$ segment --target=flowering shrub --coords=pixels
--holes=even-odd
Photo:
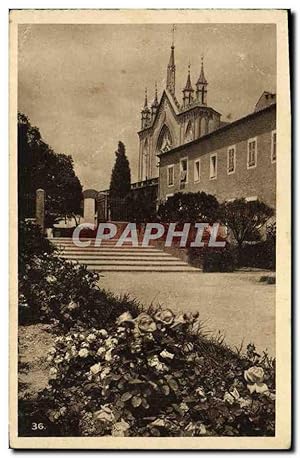
[[[51,365],[49,376],[49,386],[42,396],[48,407],[46,413],[50,422],[66,435],[101,436],[105,435],[122,436],[193,436],[274,435],[275,411],[274,363],[265,355],[259,357],[253,346],[248,346],[247,356],[241,356],[199,334],[199,323],[197,314],[175,314],[170,310],[159,310],[140,313],[135,319],[128,311],[117,317],[115,326],[108,331],[94,327],[88,330],[83,327],[56,338],[55,346],[49,350],[48,360]]]
[[[88,271],[85,266],[71,263],[60,257],[58,253],[54,251],[50,242],[42,237],[38,228],[28,223],[22,223],[19,230],[21,234],[19,248],[19,300],[20,320],[21,324],[27,322],[51,321],[58,324],[62,327],[68,329],[78,325],[91,326],[100,326],[104,323],[113,323],[117,316],[125,310],[130,310],[132,314],[137,314],[139,310],[137,303],[125,297],[118,299],[108,292],[98,288],[99,277],[97,273]]]
[[[68,329],[78,325],[91,326],[98,326],[109,321],[113,322],[117,316],[125,310],[130,309],[133,314],[138,313],[138,304],[125,297],[118,299],[108,292],[100,289],[97,285],[99,278],[98,274],[87,270],[85,266],[78,264],[73,264],[53,254],[44,253],[43,255],[35,256],[24,266],[23,275],[19,283],[19,298],[20,308],[28,311],[29,321],[53,321],[63,327]]]

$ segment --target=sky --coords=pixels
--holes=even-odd
[[[144,101],[144,93],[147,86],[149,102],[153,100],[155,82],[160,96],[166,84],[166,73],[172,37],[172,24],[77,25],[35,24],[31,25],[19,25],[18,82],[18,109],[29,117],[31,124],[39,128],[43,139],[57,152],[72,155],[76,172],[85,190],[90,187],[100,191],[109,187],[111,171],[115,160],[115,152],[119,140],[125,144],[131,168],[132,182],[137,181],[138,155],[139,142],[137,132],[140,128],[140,114]],[[182,100],[182,89],[186,83],[188,65],[191,64],[191,78],[194,85],[199,75],[202,55],[204,56],[205,75],[208,82],[208,105],[221,113],[223,121],[233,121],[251,112],[264,89],[276,93],[276,27],[271,24],[177,24],[175,34],[176,92],[178,101]]]

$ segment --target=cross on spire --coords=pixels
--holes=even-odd
[[[175,33],[176,27],[174,23],[172,26],[172,47],[174,47],[175,37]]]
[[[175,63],[174,48],[175,48],[174,44],[175,30],[175,26],[173,23],[172,30],[172,39],[171,52],[168,66],[167,71],[167,77],[166,86],[172,95],[175,95],[175,74],[176,70]]]

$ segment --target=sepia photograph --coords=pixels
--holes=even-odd
[[[287,10],[222,11],[218,10],[129,10],[20,11],[10,11],[11,219],[16,230],[11,234],[11,302],[10,306],[11,346],[11,447],[16,448],[138,448],[142,449],[289,448],[291,439],[290,410],[290,169],[291,153],[288,37]]]

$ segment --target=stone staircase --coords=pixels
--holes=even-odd
[[[115,272],[148,272],[199,272],[199,270],[190,266],[185,262],[161,250],[151,246],[147,247],[138,246],[134,248],[131,243],[125,243],[120,247],[116,247],[117,240],[103,240],[100,247],[94,247],[95,239],[83,239],[91,242],[89,247],[77,247],[70,238],[57,237],[50,239],[52,243],[61,250],[60,256],[72,261],[77,261],[88,266],[89,270],[104,272],[114,271]]]

